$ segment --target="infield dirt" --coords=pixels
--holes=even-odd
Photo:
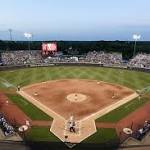
[[[70,80],[62,80],[50,81],[36,84],[27,86],[21,89],[24,91],[24,92],[31,96],[39,102],[46,106],[64,118],[68,120],[69,116],[73,114],[77,121],[78,120],[82,119],[106,107],[119,101],[125,97],[126,97],[134,93],[134,91],[128,88],[113,84],[102,82],[95,81],[91,80],[83,80],[74,79]],[[86,100],[79,102],[72,102],[67,100],[67,96],[72,93],[80,93],[86,96]]]

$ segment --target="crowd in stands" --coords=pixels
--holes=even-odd
[[[112,64],[118,64],[118,65],[122,63],[122,54],[118,53],[106,53],[102,51],[98,52],[95,51],[87,53],[85,61],[88,62],[98,63],[103,64],[111,65]]]
[[[145,68],[150,69],[150,54],[140,54],[136,55],[133,59],[131,59],[128,65],[129,66],[137,68]]]
[[[129,62],[125,63],[124,62],[122,58],[122,54],[120,53],[107,53],[103,51],[98,52],[94,51],[89,52],[85,55],[68,56],[64,55],[49,56],[45,58],[46,57],[43,58],[41,54],[41,51],[37,50],[31,50],[29,51],[17,51],[5,52],[1,54],[1,60],[4,66],[5,65],[15,65],[38,64],[42,64],[61,63],[92,63],[101,64],[105,66],[115,66],[122,67],[125,65],[126,67],[135,68],[141,68],[150,69],[150,54],[138,54],[132,59]]]
[[[9,136],[14,134],[15,132],[14,133],[14,128],[8,123],[3,115],[4,114],[0,114],[0,126],[2,130],[3,131],[5,136]]]
[[[19,51],[5,52],[1,54],[1,58],[3,65],[16,65],[31,64],[42,63],[42,57],[40,51],[37,51],[34,50],[30,51]]]
[[[77,62],[80,63],[92,63],[105,64],[110,65],[114,64],[118,65],[122,63],[122,55],[119,53],[106,53],[102,51],[100,52],[92,51],[94,52],[88,52],[87,55],[77,56],[73,56],[67,57],[69,56],[53,57],[49,57],[43,61],[45,61],[47,63],[65,62],[75,63]]]
[[[137,130],[134,132],[133,133],[132,137],[133,137],[138,140],[142,140],[145,135],[150,131],[150,122],[149,121],[145,121],[142,127]]]
[[[97,52],[95,51],[87,53],[87,55],[77,56],[67,56],[61,55],[63,56],[58,56],[52,57],[50,56],[46,58],[42,58],[40,51],[35,51],[35,50],[33,51],[18,51],[6,52],[1,54],[1,58],[4,65],[15,65],[30,64],[47,63],[51,63],[66,62],[70,62],[76,63],[74,62],[83,63],[93,63],[108,64],[121,64],[122,62],[122,55],[118,53],[113,53]]]

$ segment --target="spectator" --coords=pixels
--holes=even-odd
[[[132,58],[128,64],[128,67],[135,68],[141,68],[150,69],[150,54],[140,54],[136,55],[133,59]]]
[[[29,64],[33,64],[42,63],[43,61],[40,51],[10,51],[12,52],[8,52],[2,53],[2,61],[4,65],[18,65]]]

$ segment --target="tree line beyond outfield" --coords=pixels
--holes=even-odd
[[[126,59],[132,58],[134,46],[134,42],[132,41],[56,41],[58,46],[58,51],[62,51],[65,54],[72,54],[72,55],[76,54],[81,55],[86,53],[90,51],[100,51],[115,52],[119,52],[123,54],[123,58]],[[0,52],[4,51],[15,50],[28,50],[28,41],[0,41]],[[137,47],[136,52],[139,52],[150,53],[150,42],[144,42],[141,41],[137,43]],[[31,50],[41,50],[41,46],[43,41],[33,41],[29,43],[31,44]],[[48,42],[52,42],[50,41],[45,41]]]

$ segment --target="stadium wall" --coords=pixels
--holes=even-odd
[[[11,70],[21,69],[25,68],[29,68],[42,67],[49,67],[64,66],[77,66],[81,67],[79,66],[83,67],[81,66],[96,67],[101,67],[110,68],[121,69],[130,70],[139,71],[146,72],[150,73],[150,69],[140,68],[123,67],[121,66],[108,66],[107,64],[107,66],[103,64],[93,63],[53,63],[49,64],[33,64],[23,65],[19,65],[13,66],[15,65],[5,66],[0,66],[0,71]]]

